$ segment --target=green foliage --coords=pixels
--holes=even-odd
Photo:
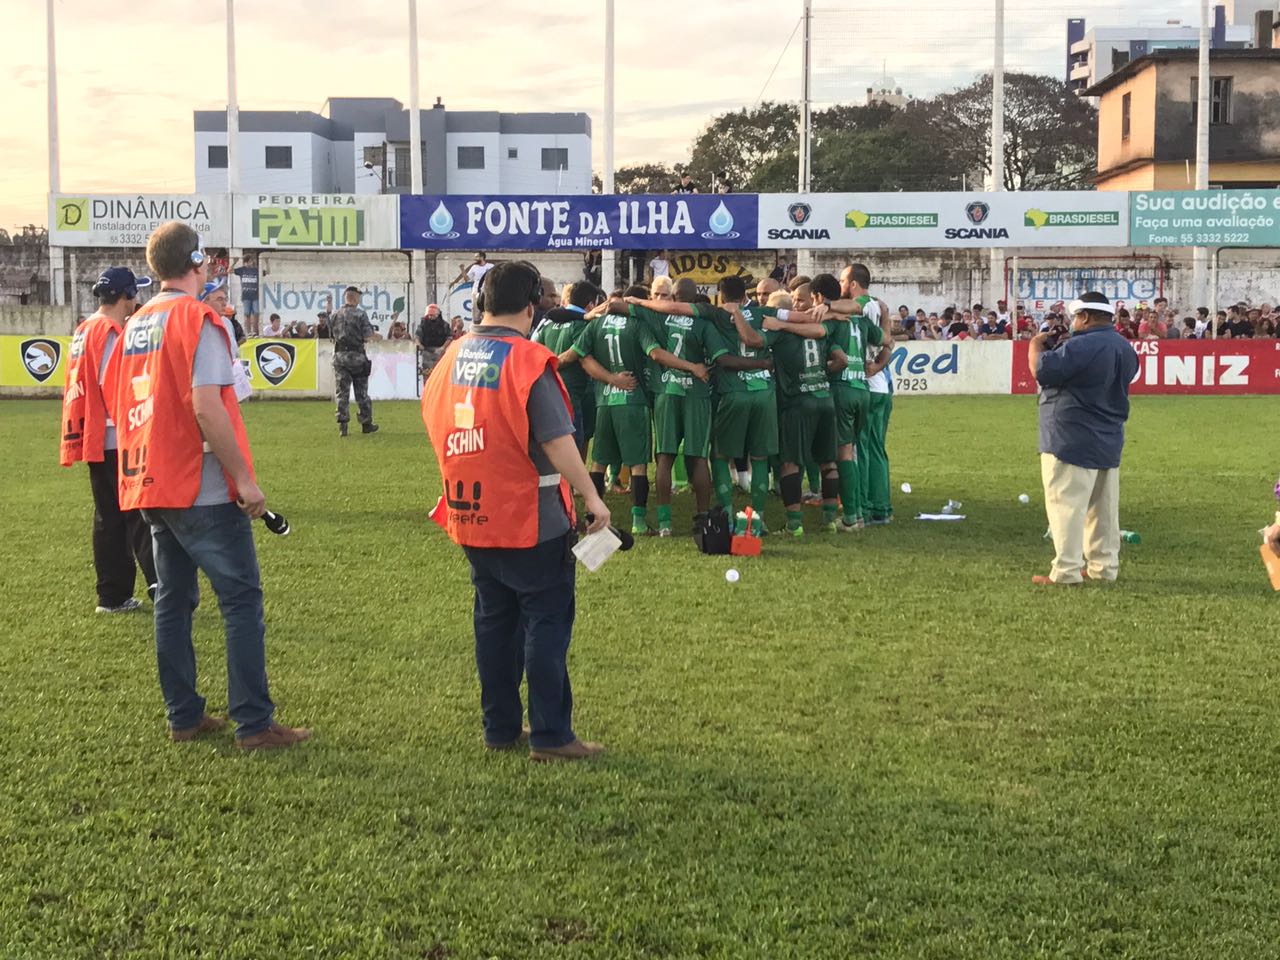
[[[620,168],[615,172],[615,192],[621,194],[658,194],[671,192],[679,181],[679,174],[670,166],[660,163],[631,164]]]
[[[700,557],[688,539],[646,540],[579,582],[578,624],[570,657],[580,734],[606,741],[611,753],[595,766],[543,767],[481,750],[467,565],[426,516],[439,484],[415,403],[378,404],[379,435],[338,440],[328,403],[253,402],[245,407],[260,479],[271,503],[294,524],[288,539],[260,533],[272,691],[285,722],[315,725],[316,739],[287,754],[240,756],[228,735],[179,746],[166,742],[149,616],[94,617],[87,475],[55,466],[58,404],[7,400],[0,421],[5,528],[0,561],[0,957],[30,960],[124,958],[669,958],[1262,958],[1280,941],[1275,687],[1275,603],[1257,556],[1257,528],[1270,517],[1275,469],[1270,399],[1136,398],[1126,454],[1122,519],[1144,542],[1124,549],[1120,584],[1053,591],[1027,584],[1049,564],[1038,479],[1035,398],[910,398],[898,399],[888,437],[896,484],[911,481],[894,524],[849,537],[769,538],[759,560]],[[216,711],[226,707],[222,625],[208,586],[194,623],[202,689]],[[969,518],[951,526],[910,520],[953,497]],[[677,498],[677,530],[689,528],[688,495]]]

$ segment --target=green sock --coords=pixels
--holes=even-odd
[[[860,479],[856,462],[852,460],[846,461],[841,460],[837,465],[840,488],[840,498],[844,519],[850,524],[855,523],[861,514],[861,508],[859,495],[860,487]]]
[[[639,506],[632,506],[631,510],[633,525],[638,525],[647,524],[647,508]]]
[[[670,528],[671,524],[671,507],[668,505],[659,505],[657,508],[657,514],[658,524],[660,528]]]
[[[803,511],[787,511],[787,530],[795,530],[801,528],[803,521]]]
[[[821,491],[821,470],[819,465],[805,465],[809,492],[818,493]]]
[[[756,522],[763,524],[763,517],[769,494],[769,463],[764,460],[752,460],[751,465],[751,503]]]
[[[730,462],[715,458],[712,462],[712,470],[713,484],[717,499],[721,506],[732,515],[733,511],[733,481],[730,470]]]
[[[823,507],[823,520],[824,524],[828,524],[834,522],[837,518],[839,512],[837,504],[833,503],[824,502]]]
[[[672,474],[673,482],[673,486],[680,487],[687,486],[689,483],[684,461],[683,448],[683,443],[679,447],[679,451],[675,457]]]

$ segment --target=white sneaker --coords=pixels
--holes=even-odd
[[[742,471],[738,473],[738,485],[741,490],[746,493],[751,493],[751,474],[747,471]]]
[[[141,609],[142,603],[135,598],[131,597],[117,606],[111,607],[99,605],[95,608],[95,613],[100,614],[112,614],[132,612]]]

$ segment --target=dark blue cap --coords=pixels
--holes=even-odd
[[[95,284],[93,290],[93,294],[98,297],[124,295],[130,298],[135,298],[139,289],[149,286],[152,282],[151,278],[143,277],[139,278],[129,269],[125,267],[111,267],[104,271]]]

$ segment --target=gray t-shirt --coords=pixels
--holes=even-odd
[[[224,334],[206,317],[202,328],[194,359],[192,382],[192,387],[211,386],[227,386],[233,384],[232,360]],[[223,469],[215,455],[206,451],[203,456],[201,484],[194,506],[220,505],[230,502],[231,498]]]
[[[100,387],[104,384],[108,364],[119,335],[113,328],[108,332],[104,345],[103,352],[98,373],[98,382]],[[104,451],[118,450],[117,430],[113,421],[108,417],[104,435]]]
[[[556,469],[542,449],[541,444],[574,433],[572,418],[562,397],[557,375],[548,368],[535,383],[530,392],[526,407],[529,419],[529,456],[539,474],[544,476],[557,473]],[[558,485],[539,488],[539,543],[562,537],[569,531],[569,521],[560,498]],[[473,335],[497,338],[523,337],[519,331],[502,326],[478,325],[472,328]]]

